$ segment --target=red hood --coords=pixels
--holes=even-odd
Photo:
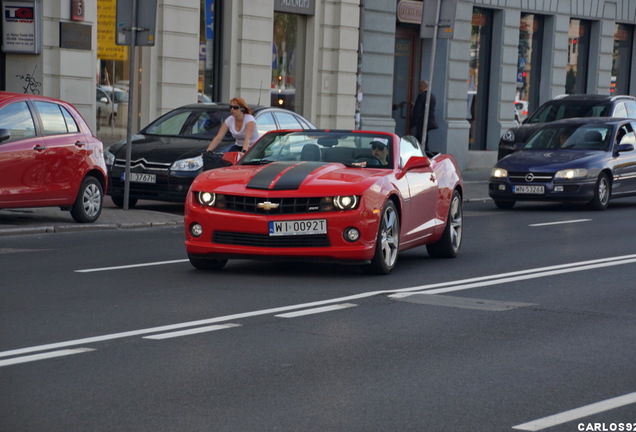
[[[294,191],[301,194],[324,194],[326,190],[332,190],[342,194],[361,192],[365,190],[380,177],[384,176],[390,172],[386,169],[353,168],[337,163],[307,162],[274,162],[263,166],[240,165],[206,171],[197,177],[192,186],[192,190],[205,190],[228,194],[260,194],[264,192],[277,192]]]

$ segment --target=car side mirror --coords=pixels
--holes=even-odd
[[[633,144],[621,144],[618,146],[617,153],[619,153],[628,152],[636,150]]]
[[[222,160],[231,164],[232,165],[236,165],[242,155],[242,153],[238,152],[227,152],[223,154],[222,159]]]
[[[430,167],[431,163],[428,157],[418,156],[411,156],[407,162],[404,167],[404,171],[408,171],[416,169],[425,168]]]
[[[7,140],[11,138],[11,134],[9,130],[4,128],[0,128],[0,142],[6,141]]]
[[[101,97],[99,101],[102,103],[108,103],[108,99],[105,97]]]

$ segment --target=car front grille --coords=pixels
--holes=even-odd
[[[299,198],[267,198],[230,195],[224,195],[226,209],[246,213],[274,215],[305,213],[314,213],[320,211],[321,197]],[[268,211],[264,208],[259,208],[259,204],[263,204],[264,202],[268,202]]]
[[[131,161],[131,169],[140,169],[145,172],[145,170],[152,172],[156,171],[167,172],[172,164],[170,163],[163,163],[147,161],[146,159],[143,158]],[[115,159],[114,167],[125,168],[126,164],[126,159]]]
[[[553,177],[552,173],[526,172],[508,172],[509,181],[522,183],[543,182],[547,182],[551,181]]]
[[[308,235],[286,236],[272,236],[259,234],[218,231],[213,235],[213,243],[229,245],[277,248],[312,247],[329,247],[330,243],[327,235]]]

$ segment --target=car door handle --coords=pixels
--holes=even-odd
[[[82,146],[86,145],[86,143],[79,141],[78,140],[75,144],[75,146],[80,147],[84,147]]]
[[[46,146],[42,145],[36,145],[33,149],[37,151],[41,151],[46,149]]]

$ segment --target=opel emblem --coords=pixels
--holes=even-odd
[[[279,206],[279,204],[277,203],[273,203],[269,201],[264,201],[266,202],[258,203],[257,206],[258,208],[263,210],[265,211],[269,211],[273,209],[277,209]]]
[[[531,182],[533,181],[535,177],[533,173],[527,173],[525,177],[526,182]]]

